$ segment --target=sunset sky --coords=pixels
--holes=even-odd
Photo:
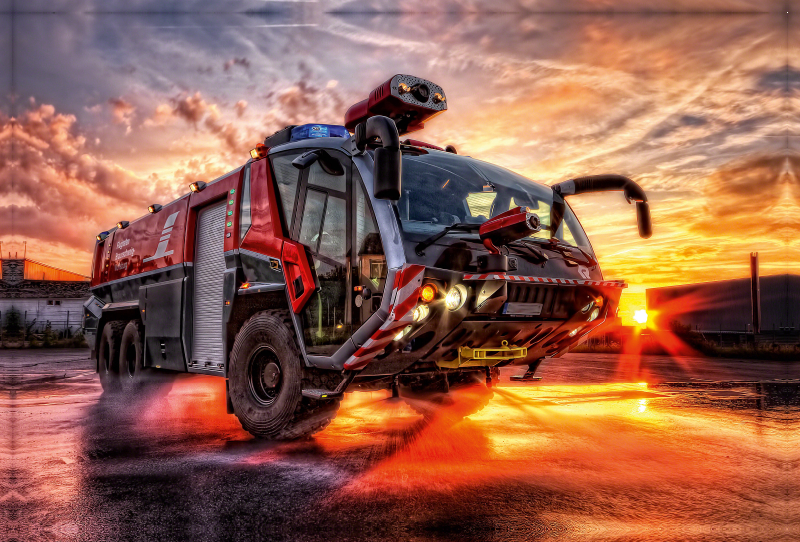
[[[24,13],[10,0],[0,0],[0,233],[4,257],[27,246],[28,257],[88,275],[95,233],[145,213],[148,203],[170,201],[197,179],[208,180],[246,161],[249,148],[284,125],[310,122],[341,123],[345,110],[394,73],[409,73],[435,81],[446,90],[450,110],[414,136],[502,166],[548,184],[580,175],[608,172],[630,175],[649,192],[655,233],[649,241],[638,238],[634,211],[619,194],[587,195],[570,200],[593,243],[606,278],[624,278],[630,285],[628,304],[640,302],[647,287],[748,276],[748,252],[759,251],[763,274],[800,272],[800,51],[800,2],[697,1],[587,1],[567,3],[574,13],[564,12],[564,2],[523,0],[507,3],[479,0],[432,2],[270,2],[261,0],[182,3],[183,13],[162,13],[179,5],[161,1],[26,1]]]

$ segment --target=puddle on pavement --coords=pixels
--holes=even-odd
[[[311,440],[289,443],[255,442],[224,409],[224,382],[211,378],[179,379],[170,390],[145,401],[84,400],[88,392],[79,380],[62,385],[73,392],[52,393],[48,406],[35,396],[17,397],[12,485],[19,497],[10,508],[37,509],[38,524],[17,518],[31,539],[105,539],[111,532],[128,539],[185,538],[201,533],[217,533],[210,538],[258,536],[278,540],[322,540],[334,535],[357,540],[396,539],[421,540],[488,540],[569,539],[662,540],[790,539],[800,516],[798,382],[713,384],[709,383],[502,386],[489,393],[479,388],[461,390],[452,403],[421,416],[427,405],[394,399],[383,393],[349,394],[332,425]]]

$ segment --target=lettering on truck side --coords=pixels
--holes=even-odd
[[[173,254],[173,250],[166,251],[166,249],[170,239],[172,228],[180,211],[177,211],[167,217],[156,252],[150,257],[144,259],[143,262],[146,262],[161,258]]]

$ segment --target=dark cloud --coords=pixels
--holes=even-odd
[[[703,215],[694,219],[692,226],[693,230],[706,236],[736,235],[739,231],[743,239],[755,236],[783,236],[787,229],[796,229],[800,224],[800,216],[796,213],[800,205],[800,189],[798,185],[799,157],[767,156],[750,158],[722,168],[712,174],[702,186],[706,202]]]
[[[171,100],[173,107],[172,114],[183,119],[196,126],[199,121],[204,117],[208,110],[208,105],[202,97],[199,91],[192,95],[178,97]]]
[[[115,123],[124,124],[130,127],[133,115],[136,109],[133,105],[122,98],[113,98],[108,101],[111,107],[112,116]]]
[[[249,70],[250,66],[250,62],[246,58],[242,57],[243,58],[234,58],[225,62],[223,66],[224,71],[226,72],[230,71],[231,67],[235,66],[239,66],[245,69],[245,70]]]
[[[768,72],[762,75],[758,81],[758,86],[763,89],[770,90],[778,90],[797,93],[800,92],[800,70],[788,65],[784,69],[780,69]]]

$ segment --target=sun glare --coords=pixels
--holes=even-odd
[[[636,322],[641,325],[643,325],[647,323],[648,317],[646,310],[642,309],[638,310],[636,310],[633,317]]]

